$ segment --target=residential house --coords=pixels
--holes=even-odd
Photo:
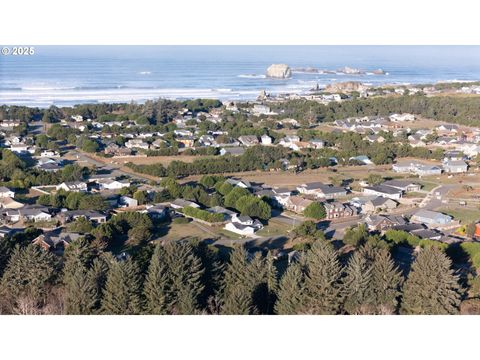
[[[458,150],[449,150],[444,153],[444,162],[451,161],[457,161],[466,160],[467,158],[463,152]]]
[[[313,139],[309,141],[309,147],[315,149],[320,149],[325,147],[325,142],[323,140],[317,139]]]
[[[442,233],[433,229],[417,229],[419,230],[414,230],[409,232],[409,233],[418,237],[421,239],[438,240],[439,240],[443,237]]]
[[[261,136],[261,144],[264,145],[271,145],[272,143],[272,138],[269,136],[265,134]]]
[[[287,199],[284,206],[286,209],[299,214],[302,214],[304,211],[313,201],[299,196],[291,196],[287,198]]]
[[[363,204],[361,206],[363,212],[366,213],[374,213],[380,211],[389,211],[395,209],[398,205],[398,203],[394,200],[390,198],[386,197],[379,196],[372,199],[368,200]]]
[[[259,141],[257,137],[253,135],[242,135],[244,136],[240,136],[238,139],[243,145],[247,146],[251,146],[258,145],[259,143]]]
[[[243,155],[245,152],[245,148],[241,147],[224,147],[220,149],[220,155],[225,156],[223,155],[239,156]]]
[[[224,220],[226,221],[230,221],[235,217],[238,215],[233,211],[232,211],[220,206],[216,206],[206,209],[207,212],[218,214],[223,214],[224,216]]]
[[[18,210],[21,219],[25,221],[32,221],[36,222],[43,221],[49,221],[53,218],[49,211],[46,207],[38,206],[26,206]]]
[[[79,218],[82,217],[86,219],[95,223],[105,223],[108,217],[103,213],[98,211],[90,210],[68,210],[66,211],[61,211],[58,215],[62,223],[66,223],[72,221],[74,221]]]
[[[0,198],[14,198],[15,194],[15,192],[8,188],[3,186],[0,186]]]
[[[195,138],[192,136],[185,136],[183,137],[179,137],[175,139],[178,143],[182,144],[184,148],[190,148],[194,146]]]
[[[317,198],[332,199],[344,196],[346,196],[347,192],[345,188],[333,186],[334,185],[327,185],[320,182],[313,182],[311,183],[303,184],[296,189],[303,194],[316,196]]]
[[[211,146],[215,144],[216,144],[214,136],[207,134],[200,136],[199,141],[199,143],[205,146]]]
[[[252,187],[252,184],[249,182],[244,180],[232,178],[229,178],[225,180],[225,182],[233,186],[237,186],[242,188],[247,189]]]
[[[137,207],[138,205],[138,200],[128,196],[120,196],[118,200],[118,205],[119,205],[123,207]]]
[[[151,217],[155,219],[163,219],[167,217],[169,213],[168,208],[168,207],[162,204],[158,204],[154,205],[147,205],[145,210],[141,212],[148,214]]]
[[[439,175],[441,174],[442,170],[440,167],[434,165],[424,164],[420,162],[416,161],[406,161],[402,162],[398,162],[392,165],[392,169],[396,172],[401,173],[412,173],[420,176]]]
[[[14,144],[10,145],[10,151],[11,151],[18,154],[24,154],[29,152],[29,146],[25,144],[21,143],[17,144]]]
[[[447,173],[463,173],[467,172],[468,168],[468,166],[466,162],[462,160],[449,160],[443,163],[443,170]]]
[[[380,196],[386,198],[394,199],[398,200],[402,197],[403,191],[397,188],[385,185],[375,185],[373,186],[368,186],[363,188],[363,192],[366,194],[371,195],[375,195]]]
[[[399,180],[393,179],[395,180],[389,180],[384,182],[383,185],[395,188],[401,190],[406,193],[413,192],[417,192],[421,190],[421,185],[410,181],[408,180]]]
[[[20,213],[18,209],[8,209],[2,213],[2,217],[7,221],[11,223],[15,223],[19,221],[20,221],[21,217]]]
[[[432,165],[418,165],[415,170],[415,174],[419,175],[420,176],[426,176],[439,175],[442,173],[442,169],[440,167]]]
[[[263,224],[258,220],[254,220],[248,216],[239,216],[235,214],[232,216],[232,220],[225,225],[224,229],[244,236],[249,235],[254,235],[255,232],[263,228]]]
[[[125,143],[125,147],[129,149],[141,149],[148,150],[149,148],[149,144],[140,139],[130,139]]]
[[[182,198],[178,198],[176,199],[170,203],[170,206],[174,209],[181,209],[188,206],[196,208],[200,208],[200,205],[199,205],[194,202],[188,200],[180,199]]]
[[[457,134],[459,131],[459,129],[457,125],[451,124],[443,124],[439,126],[437,126],[436,130],[440,133],[445,133],[453,135]]]
[[[372,165],[373,163],[368,157],[364,155],[359,155],[361,156],[351,157],[349,159],[350,161],[354,160],[355,161],[365,165]]]
[[[349,217],[357,215],[357,211],[356,208],[348,204],[346,204],[336,201],[331,202],[323,203],[326,211],[326,219],[330,219],[339,218]]]
[[[394,113],[389,116],[390,121],[395,122],[413,121],[415,120],[415,116],[412,114],[406,113],[400,114]]]
[[[56,190],[58,191],[58,190],[62,189],[66,191],[80,192],[84,192],[88,191],[88,187],[86,182],[82,181],[72,181],[68,182],[64,182],[56,186]]]
[[[132,184],[127,180],[122,180],[104,179],[100,179],[96,181],[100,190],[117,190],[128,187]]]
[[[451,224],[453,219],[451,216],[443,214],[439,212],[429,210],[421,209],[416,212],[410,219],[411,222],[424,224],[429,227],[447,225]]]
[[[105,147],[104,152],[105,154],[117,156],[126,156],[131,155],[132,152],[130,148],[124,147],[122,147],[114,143],[111,143]]]
[[[406,220],[402,217],[397,215],[376,215],[373,214],[366,216],[365,221],[370,231],[378,231],[382,232],[395,226],[401,226],[406,224]]]
[[[69,232],[64,232],[58,233],[58,231],[53,231],[39,235],[34,239],[33,239],[31,243],[39,246],[46,251],[62,251],[72,242],[83,236],[82,234]]]

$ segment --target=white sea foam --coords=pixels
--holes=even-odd
[[[255,78],[265,79],[266,77],[266,75],[258,74],[242,74],[237,76],[240,78],[246,78],[257,79]]]
[[[150,75],[151,73],[151,71],[142,71],[138,73],[141,75]]]

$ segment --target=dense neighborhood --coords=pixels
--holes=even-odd
[[[148,101],[144,104],[105,104],[43,109],[1,106],[0,111],[1,158],[0,163],[0,236],[2,243],[0,268],[7,294],[1,312],[134,313],[347,313],[449,313],[478,311],[480,252],[480,217],[479,176],[480,128],[472,127],[471,115],[455,118],[438,110],[438,117],[411,110],[410,102],[442,101],[463,109],[463,99],[457,95],[477,85],[449,88],[449,96],[435,97],[446,89],[433,86],[388,89],[342,90],[334,96],[317,90],[308,96],[261,94],[256,102],[222,102],[214,100]],[[144,260],[157,257],[173,267],[176,260],[167,257],[176,252],[195,258],[198,288],[184,288],[191,305],[179,305],[179,288],[168,303],[152,305],[160,300],[141,295],[144,305],[116,310],[105,300],[107,291],[119,291],[105,270],[105,279],[95,278],[100,287],[89,306],[67,297],[60,310],[45,293],[15,292],[5,282],[14,275],[15,265],[27,253],[44,261],[64,264],[63,276],[55,264],[45,283],[58,284],[58,278],[68,275],[83,281],[91,271],[111,266],[118,271],[146,274],[148,282],[152,263]],[[394,284],[387,304],[380,302],[366,306],[349,303],[343,295],[327,306],[300,296],[304,279],[317,256],[329,256],[339,274],[333,282],[350,295],[348,280],[356,261],[376,262],[376,250],[393,270]],[[448,307],[409,304],[406,292],[399,303],[401,285],[423,258],[430,256],[455,270],[456,294]],[[232,282],[220,286],[215,276],[240,276],[237,271],[256,272],[259,278],[240,295]],[[377,106],[374,115],[346,109],[356,103]],[[381,107],[388,100],[411,111],[391,112]],[[252,295],[260,285],[264,292],[260,300]],[[274,266],[272,274],[252,267]],[[84,273],[75,273],[75,261],[80,261]],[[291,296],[299,296],[298,304],[289,303]],[[76,257],[91,256],[87,263]]]

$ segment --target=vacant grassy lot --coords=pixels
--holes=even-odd
[[[197,238],[201,240],[206,239],[212,238],[212,235],[202,230],[198,227],[192,222],[185,224],[177,224],[173,223],[167,224],[164,233],[157,240],[166,240],[164,239],[173,240],[179,240],[187,238]]]
[[[438,210],[440,212],[453,216],[455,220],[460,220],[462,224],[466,224],[479,221],[480,219],[480,209],[469,208],[465,207],[445,207]]]

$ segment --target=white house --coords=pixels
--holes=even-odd
[[[6,187],[2,186],[0,188],[0,198],[13,198],[15,196],[15,192]]]
[[[130,149],[136,148],[139,149],[143,149],[148,150],[149,148],[149,144],[140,139],[131,139],[125,143],[125,147],[129,148]]]
[[[43,150],[40,155],[42,157],[59,157],[60,155],[59,153],[53,150]]]
[[[261,136],[261,144],[264,145],[271,145],[272,143],[272,138],[269,136],[265,134]]]
[[[66,191],[81,192],[85,192],[88,190],[87,183],[86,183],[82,181],[74,181],[70,182],[64,182],[56,186],[56,190],[58,191],[58,190],[62,189]]]
[[[467,172],[468,168],[468,166],[466,162],[462,160],[449,160],[451,161],[447,161],[443,164],[443,168],[445,172],[450,173],[463,173]]]
[[[127,207],[134,207],[138,206],[138,201],[135,199],[131,197],[127,196],[121,196],[118,201],[119,205]]]
[[[243,235],[253,235],[257,231],[264,227],[259,220],[254,220],[248,216],[241,216],[234,214],[231,221],[226,224],[224,228],[225,229],[238,234]]]
[[[374,186],[370,186],[364,187],[363,192],[368,195],[373,195],[380,196],[386,198],[394,199],[398,200],[402,197],[403,191],[397,188],[391,186],[383,185],[376,185]]]
[[[117,190],[131,186],[129,181],[121,181],[110,179],[99,179],[101,180],[97,180],[97,184],[98,184],[100,189],[111,190]]]

